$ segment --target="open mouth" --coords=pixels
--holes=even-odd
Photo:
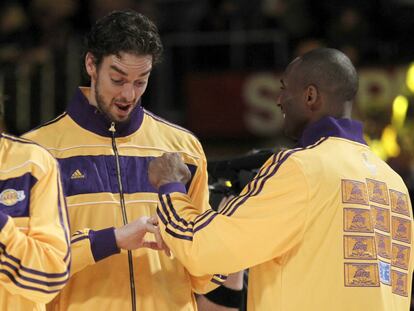
[[[129,113],[131,109],[132,105],[130,104],[121,103],[115,102],[114,104],[117,109],[118,113],[122,115],[125,115]]]
[[[129,106],[118,106],[119,109],[123,111],[127,111],[129,108]]]

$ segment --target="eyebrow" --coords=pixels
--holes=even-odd
[[[114,65],[110,65],[110,68],[125,76],[129,75],[128,74],[119,68]]]
[[[150,68],[150,69],[140,75],[140,77],[141,77],[145,76],[151,72],[152,68]]]
[[[284,80],[282,79],[280,79],[280,84],[281,82],[282,86],[285,86]]]
[[[128,74],[121,69],[114,65],[110,65],[110,68],[121,74],[121,75],[128,76]],[[151,68],[145,72],[141,73],[140,76],[141,77],[145,76],[151,72],[152,68]]]

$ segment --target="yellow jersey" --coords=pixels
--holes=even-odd
[[[193,175],[191,182],[187,186],[188,192],[202,212],[208,207],[208,191],[205,155],[199,142],[190,132],[160,118],[138,105],[132,113],[130,121],[122,124],[112,124],[90,104],[83,92],[89,92],[88,87],[78,91],[64,114],[56,119],[24,135],[43,146],[53,154],[60,164],[71,224],[73,261],[71,278],[61,294],[47,307],[51,310],[131,310],[131,306],[135,304],[137,310],[197,310],[194,292],[203,293],[216,287],[224,281],[226,277],[209,275],[192,277],[176,258],[171,259],[162,252],[145,249],[139,249],[131,252],[131,261],[127,251],[121,251],[117,248],[114,233],[114,227],[118,227],[141,216],[155,216],[158,199],[157,191],[149,184],[147,173],[148,164],[151,159],[165,152],[178,152],[182,154]]]
[[[70,259],[70,244],[68,217],[56,160],[45,150],[32,142],[4,134],[0,134],[0,283],[0,310],[20,311],[35,310],[45,310],[45,304],[54,298],[65,285],[69,278]]]
[[[301,138],[299,148],[283,151],[273,156],[265,163],[256,176],[237,197],[231,200],[219,214],[210,209],[201,214],[181,183],[166,184],[160,188],[158,214],[161,224],[160,228],[163,238],[174,254],[192,274],[220,273],[225,275],[249,267],[248,310],[269,311],[333,310],[338,311],[409,311],[413,265],[413,213],[407,189],[399,175],[371,151],[362,138],[362,125],[356,121],[326,117],[308,127]]]

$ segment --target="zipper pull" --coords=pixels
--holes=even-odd
[[[113,122],[112,121],[110,128],[108,130],[114,134],[116,131],[115,127],[115,123]]]

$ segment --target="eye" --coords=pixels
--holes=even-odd
[[[135,85],[138,87],[144,87],[145,86],[147,82],[145,81],[139,81],[135,82]]]
[[[113,79],[111,78],[112,83],[116,85],[122,85],[123,84],[123,80],[122,79],[118,80],[119,79]]]

